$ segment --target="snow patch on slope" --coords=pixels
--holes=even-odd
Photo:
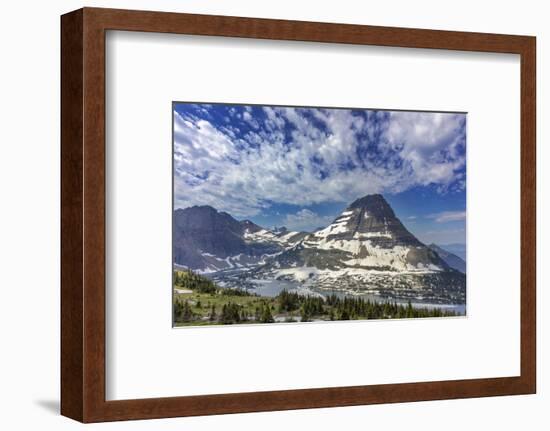
[[[262,229],[256,232],[250,232],[247,228],[244,233],[244,240],[250,243],[256,242],[259,243],[274,243],[279,245],[283,247],[287,247],[293,244],[290,240],[293,237],[299,234],[299,232],[293,231],[286,233],[282,235],[278,235],[266,229]]]
[[[405,274],[409,275],[426,274],[432,271],[412,268],[407,271],[401,272],[386,270],[369,270],[358,268],[325,269],[320,269],[315,267],[305,266],[301,267],[280,269],[273,271],[274,278],[290,278],[299,282],[305,282],[309,280],[318,282],[322,282],[349,276],[367,281],[374,277],[386,276],[395,277],[399,277]]]

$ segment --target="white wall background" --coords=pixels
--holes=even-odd
[[[298,411],[91,425],[87,429],[212,430],[222,428],[275,430],[300,428],[322,430],[341,428],[344,423],[347,429],[406,429],[416,430],[514,429],[546,430],[550,423],[550,374],[545,366],[550,357],[550,341],[546,335],[550,320],[542,311],[550,306],[550,294],[543,290],[550,280],[550,272],[543,267],[549,253],[550,231],[541,221],[550,215],[550,197],[544,184],[550,177],[542,168],[550,162],[550,151],[542,144],[548,140],[550,128],[542,123],[550,114],[550,86],[544,79],[550,75],[550,34],[544,2],[527,0],[521,2],[487,1],[446,2],[422,0],[411,1],[361,2],[351,0],[303,2],[292,0],[263,1],[243,0],[180,0],[89,1],[85,3],[74,1],[31,2],[22,1],[3,4],[1,32],[2,63],[0,67],[1,146],[0,167],[0,281],[1,297],[0,320],[2,353],[0,357],[0,423],[4,429],[77,429],[84,426],[58,415],[59,395],[59,56],[59,15],[83,5],[291,19],[534,35],[538,37],[538,140],[539,190],[538,301],[539,379],[537,395]]]

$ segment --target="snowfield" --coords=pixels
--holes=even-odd
[[[422,269],[413,268],[409,270],[400,272],[387,270],[371,270],[360,268],[342,268],[334,270],[303,266],[303,267],[290,268],[280,269],[272,272],[274,278],[290,278],[296,281],[303,282],[310,280],[312,281],[321,282],[331,279],[338,279],[344,277],[353,277],[367,281],[375,277],[385,276],[394,277],[399,277],[403,275],[415,275],[433,273],[431,269]]]
[[[295,236],[299,234],[299,232],[293,231],[286,233],[282,235],[278,235],[269,230],[263,229],[256,232],[251,232],[247,228],[244,233],[244,238],[247,242],[252,243],[274,243],[286,248],[295,244],[290,240]]]

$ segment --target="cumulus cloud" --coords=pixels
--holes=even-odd
[[[465,115],[337,109],[321,109],[241,106],[209,107],[202,105],[181,105],[174,112],[175,207],[207,204],[239,217],[249,217],[257,215],[275,203],[296,205],[302,207],[328,202],[346,203],[369,193],[398,193],[417,186],[434,185],[441,193],[463,189],[465,182]]]
[[[387,133],[387,144],[395,148],[400,148],[399,155],[402,159],[407,161],[414,174],[415,180],[420,185],[436,184],[445,189],[453,183],[463,179],[463,175],[457,172],[465,167],[465,146],[464,115],[437,113],[411,112],[395,112],[391,114],[391,118]]]

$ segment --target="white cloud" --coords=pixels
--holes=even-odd
[[[241,110],[232,107],[227,110],[227,117],[232,117],[229,125],[222,118],[219,127],[211,117],[174,113],[175,207],[207,204],[238,217],[250,217],[260,213],[274,202],[304,206],[328,202],[347,203],[368,193],[397,193],[415,186],[433,184],[443,192],[453,188],[464,187],[465,139],[465,115],[423,113],[368,111],[363,112],[340,109],[308,109],[267,107]]]
[[[320,227],[324,227],[329,224],[334,220],[335,216],[322,216],[308,209],[303,209],[293,214],[287,214],[285,217],[283,222],[288,229],[298,231],[313,231]]]
[[[401,158],[408,162],[413,172],[416,183],[420,185],[437,184],[444,186],[449,185],[459,179],[455,172],[465,166],[466,161],[464,153],[465,147],[465,133],[458,133],[463,127],[465,117],[461,114],[409,112],[392,112],[387,133],[387,144],[395,148],[401,148],[399,153]]]
[[[257,129],[259,128],[259,124],[251,115],[249,110],[246,110],[243,114],[243,120],[246,122],[255,129]],[[249,107],[245,107],[245,108],[249,108],[250,109]]]
[[[462,221],[466,219],[466,211],[445,211],[443,212],[437,213],[429,215],[428,218],[434,219],[437,223],[443,223],[457,221]]]

